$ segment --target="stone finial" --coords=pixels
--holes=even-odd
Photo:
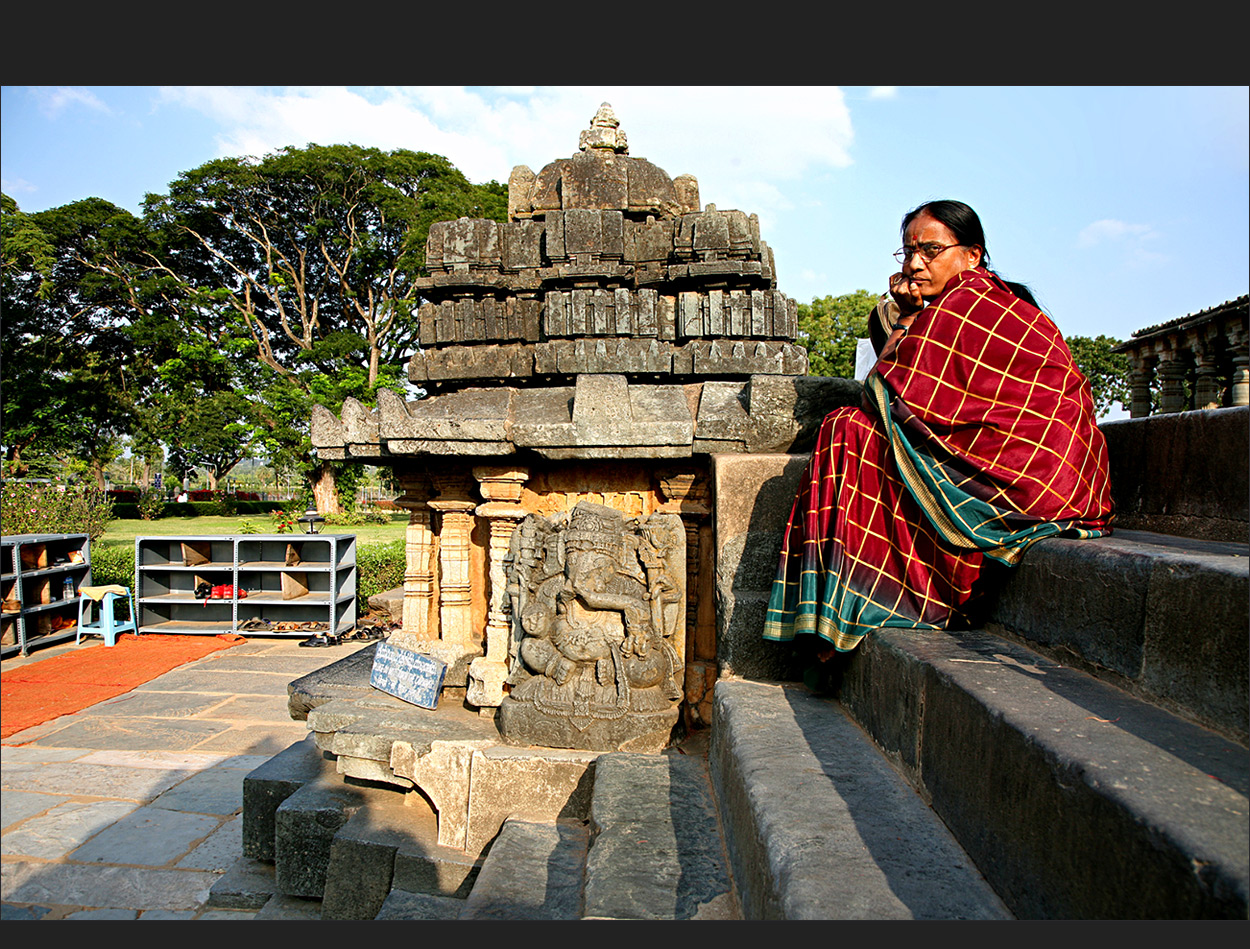
[[[610,150],[618,154],[629,154],[626,134],[619,127],[619,122],[610,104],[605,102],[600,106],[592,120],[589,128],[581,132],[579,138],[579,150],[586,151],[593,149],[601,149]]]

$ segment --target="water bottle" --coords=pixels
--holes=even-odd
[[[67,576],[64,581],[63,588],[63,598],[67,600],[73,599],[75,596],[75,588],[74,581],[72,577]]]

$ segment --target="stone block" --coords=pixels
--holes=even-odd
[[[861,644],[856,662],[848,664],[843,689],[857,677],[881,683],[874,703],[888,704],[916,695],[915,734],[902,742],[918,748],[916,777],[934,809],[1016,915],[1022,918],[1246,918],[1248,881],[1246,793],[1249,784],[1244,747],[1018,645],[979,631],[951,634],[878,629]]]
[[[942,822],[834,702],[814,696],[801,686],[723,679],[716,685],[716,721],[708,761],[720,808],[743,916],[750,919],[1010,919],[1011,915]]]
[[[438,843],[444,847],[465,849],[469,814],[470,772],[474,752],[494,746],[498,741],[484,738],[464,741],[432,740],[427,750],[424,744],[414,745],[401,739],[392,743],[390,767],[395,774],[409,778],[435,806],[438,817]]]
[[[467,853],[476,854],[495,838],[507,818],[515,815],[529,820],[550,821],[563,817],[584,820],[589,814],[594,762],[598,756],[595,752],[553,749],[496,746],[474,751],[470,768],[469,814],[465,847]]]
[[[511,818],[499,834],[461,913],[461,919],[532,920],[581,919],[582,899],[582,871],[588,844],[587,829],[578,822],[539,823]]]
[[[1250,468],[1246,461],[1250,448],[1250,406],[1167,414],[1102,423],[1100,428],[1107,440],[1113,498],[1116,504],[1117,526],[1212,540],[1246,542],[1250,527]]]
[[[335,835],[331,845],[322,905],[322,919],[349,920],[374,919],[392,888],[397,853],[401,847],[411,850],[433,843],[436,834],[434,815],[428,804],[415,795],[418,802],[412,806],[401,803],[371,803],[357,810]]]
[[[301,741],[297,742],[248,774],[243,781],[243,831],[242,848],[245,857],[272,862],[275,854],[275,817],[278,807],[299,788],[312,781],[335,773],[335,761],[326,759],[311,735]]]
[[[790,669],[789,648],[762,641],[761,634],[768,595],[777,566],[781,539],[807,459],[807,456],[718,454],[711,459],[716,504],[713,514],[716,542],[717,636],[718,659],[722,676],[777,677]]]
[[[360,808],[371,802],[380,804],[393,803],[402,798],[402,792],[346,783],[341,777],[335,775],[318,779],[306,784],[283,801],[275,814],[275,880],[278,891],[288,896],[320,899],[324,894],[333,840],[336,834]]]
[[[628,171],[629,158],[595,150],[595,152],[581,152],[561,164],[561,205],[568,214],[568,209],[622,210],[628,207]]]
[[[460,900],[446,897],[433,896],[429,894],[408,892],[400,889],[393,889],[386,899],[375,920],[457,920],[464,903]]]

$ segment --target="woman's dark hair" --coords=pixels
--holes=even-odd
[[[945,199],[925,203],[907,213],[903,219],[901,229],[903,235],[912,221],[923,212],[948,228],[961,246],[978,247],[981,251],[981,266],[993,273],[990,267],[990,259],[980,218],[971,207],[959,201]],[[1003,281],[1014,294],[1035,307],[1039,307],[1030,289],[1025,284]]]

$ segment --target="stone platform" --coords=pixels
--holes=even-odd
[[[371,687],[368,681],[376,644],[290,683],[288,705],[292,718],[306,720],[318,750],[333,758],[337,774],[404,792],[416,791],[433,805],[438,817],[438,844],[476,854],[496,836],[508,816],[539,820],[588,816],[591,768],[599,752],[516,746],[503,742],[494,716],[467,709],[456,690],[446,690],[436,710],[421,709]]]

